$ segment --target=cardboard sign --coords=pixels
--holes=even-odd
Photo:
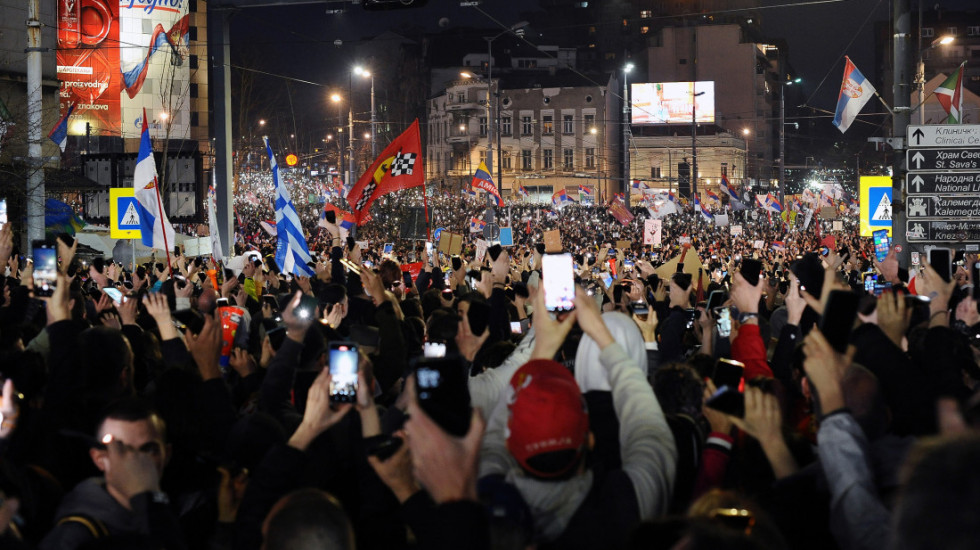
[[[616,248],[619,250],[627,250],[631,249],[632,245],[631,241],[621,240],[617,240],[616,243]]]
[[[183,243],[184,255],[191,257],[204,256],[210,255],[212,251],[211,239],[207,237],[202,237],[200,238],[188,238]]]
[[[839,220],[836,220],[832,222],[832,231],[843,231],[843,222]]]
[[[762,240],[755,240],[753,243],[753,248],[756,249],[760,249],[764,248],[764,241]]]
[[[729,226],[729,219],[727,214],[717,214],[714,218],[715,226],[720,227]]]
[[[561,236],[559,230],[556,229],[543,232],[543,236],[546,253],[558,253],[562,252]]]
[[[730,231],[732,236],[741,236],[743,232],[742,225],[738,224],[734,225],[730,225]]]
[[[660,246],[662,241],[662,220],[658,219],[647,219],[644,223],[644,238],[643,245]]]
[[[439,242],[437,250],[442,252],[447,255],[459,255],[462,251],[463,239],[463,235],[445,231],[440,234]]]

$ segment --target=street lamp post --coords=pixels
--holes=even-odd
[[[690,193],[696,197],[698,193],[697,188],[698,173],[697,162],[697,152],[696,141],[697,133],[696,110],[696,97],[706,94],[704,91],[700,92],[696,92],[696,81],[692,85],[692,161],[690,179]]]
[[[339,158],[339,170],[340,174],[345,174],[344,157],[343,135],[342,118],[342,109],[340,102],[342,98],[338,93],[333,93],[330,98],[333,103],[337,104],[338,108],[338,136]]]
[[[920,125],[925,125],[925,104],[924,91],[925,77],[924,54],[930,50],[939,46],[948,45],[956,39],[950,35],[946,35],[936,39],[926,48],[920,49],[918,58],[916,75],[915,75],[918,94],[918,99],[919,121]]]
[[[785,163],[785,98],[786,86],[803,82],[801,78],[797,78],[793,80],[782,82],[780,90],[780,148],[779,169],[780,173],[779,182],[779,196],[781,205],[785,200],[785,188],[786,184]]]
[[[370,94],[371,106],[371,135],[370,133],[371,143],[372,159],[377,157],[376,146],[376,120],[374,75],[370,71],[358,66],[354,69],[356,74],[371,78],[371,90]]]
[[[626,206],[629,207],[630,203],[630,186],[629,182],[630,170],[629,147],[630,123],[629,117],[631,113],[629,100],[628,79],[628,75],[635,66],[631,63],[627,63],[623,69],[624,75],[622,115],[623,119],[622,144],[623,184],[623,193],[626,200]]]
[[[495,94],[492,90],[493,83],[492,74],[493,63],[492,46],[493,41],[506,34],[514,34],[528,25],[529,21],[521,21],[512,25],[503,31],[492,37],[483,37],[487,41],[488,51],[487,80],[487,103],[488,107],[487,138],[488,145],[487,152],[488,170],[492,175],[495,161],[497,168],[497,176],[496,185],[499,191],[502,187],[501,147],[499,123],[500,110],[499,105],[499,83]],[[497,136],[497,160],[493,160],[493,147],[494,131]],[[493,201],[491,197],[487,199]]]

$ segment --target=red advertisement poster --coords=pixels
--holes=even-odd
[[[121,74],[119,70],[119,29],[118,4],[105,0],[57,0],[58,46],[56,58],[58,78],[62,81],[60,93],[60,108],[62,113],[66,112],[70,104],[74,103],[76,108],[69,122],[69,135],[83,134],[86,122],[90,124],[92,135],[120,133],[120,104]]]

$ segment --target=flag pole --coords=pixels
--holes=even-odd
[[[427,190],[426,185],[423,179],[423,201],[426,224],[427,240],[431,242],[431,226],[429,218],[429,213],[427,201]]]
[[[158,207],[160,218],[161,231],[162,231],[167,260],[168,272],[171,278],[173,277],[173,269],[171,263],[169,251],[169,245],[167,238],[165,227],[163,225],[165,219],[162,207],[162,201],[159,189],[159,182],[154,186],[156,191]]]

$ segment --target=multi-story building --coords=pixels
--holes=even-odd
[[[575,85],[582,77],[565,72],[524,77],[513,75],[493,79],[489,98],[494,105],[488,105],[488,86],[485,80],[461,78],[453,82],[442,92],[429,100],[427,155],[427,179],[448,189],[468,189],[474,172],[481,162],[486,162],[504,196],[515,196],[519,186],[524,186],[535,200],[548,200],[553,193],[563,188],[578,195],[580,184],[593,191],[593,198],[609,196],[611,146],[607,142],[607,106],[606,87],[597,85]],[[493,156],[489,158],[491,135]]]
[[[774,169],[778,151],[780,93],[785,92],[785,47],[760,38],[757,25],[741,23],[688,26],[663,26],[650,33],[647,54],[647,82],[687,82],[710,81],[714,83],[714,121],[696,124],[698,184],[716,184],[723,174],[732,182],[769,188],[778,175]],[[631,126],[633,138],[630,150],[631,179],[651,180],[659,186],[676,186],[677,163],[693,160],[692,125],[690,121],[668,124],[635,124]]]

